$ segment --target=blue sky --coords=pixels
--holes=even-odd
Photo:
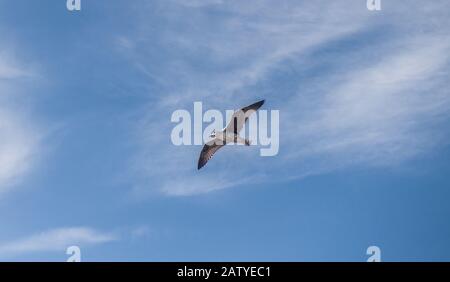
[[[446,1],[382,1],[382,11],[367,11],[365,0],[319,1],[280,1],[170,0],[164,1],[82,0],[82,11],[68,12],[65,0],[0,0],[0,261],[65,261],[67,246],[80,245],[83,261],[346,261],[366,261],[366,248],[372,245],[380,246],[382,259],[389,261],[430,261],[450,259],[449,150],[450,95],[448,86],[450,66],[450,4]],[[264,108],[280,110],[280,153],[275,157],[259,157],[259,148],[225,148],[200,172],[196,165],[201,146],[175,146],[170,142],[171,114],[176,109],[192,109],[194,101],[203,101],[203,108],[234,109],[262,98],[267,99]]]

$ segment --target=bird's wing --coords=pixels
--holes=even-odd
[[[234,134],[238,134],[241,130],[251,114],[255,112],[264,104],[265,100],[261,100],[261,101],[255,103],[239,110],[234,113],[231,119],[225,130],[229,132],[233,132]]]
[[[200,156],[198,162],[198,169],[201,169],[209,160],[215,153],[218,150],[225,145],[223,141],[217,138],[206,143],[203,148],[200,154]]]

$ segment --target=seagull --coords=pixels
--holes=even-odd
[[[235,112],[232,117],[231,120],[225,128],[217,133],[214,129],[210,135],[210,137],[215,138],[205,144],[200,154],[198,162],[198,171],[202,168],[217,151],[228,143],[239,143],[250,147],[250,140],[239,137],[239,133],[250,116],[260,108],[264,104],[265,100],[262,100],[253,104],[243,108]]]

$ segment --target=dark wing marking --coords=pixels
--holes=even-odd
[[[261,100],[261,101],[255,103],[235,112],[225,130],[229,132],[234,132],[234,134],[239,134],[239,133],[250,116],[252,114],[255,112],[264,104],[265,100]]]
[[[209,160],[215,153],[218,150],[225,145],[223,141],[219,139],[215,138],[217,139],[212,140],[205,144],[201,152],[198,162],[198,169],[201,169]]]

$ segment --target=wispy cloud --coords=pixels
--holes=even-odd
[[[88,245],[95,245],[109,242],[117,240],[116,234],[106,233],[87,227],[68,227],[66,228],[61,228],[53,229],[13,241],[0,244],[0,255],[5,256],[18,255],[35,252],[65,251],[68,246],[75,245],[81,246]]]
[[[443,85],[449,75],[448,68],[449,63],[450,40],[444,40],[431,37],[426,37],[405,42],[405,46],[415,46],[409,49],[388,50],[381,61],[361,67],[354,66],[340,78],[341,82],[330,81],[334,86],[315,97],[315,101],[312,107],[307,100],[312,97],[299,95],[294,104],[303,105],[298,112],[292,111],[288,113],[289,126],[293,129],[291,134],[285,137],[292,144],[289,158],[321,157],[325,155],[329,158],[334,156],[336,162],[342,164],[355,161],[373,164],[391,164],[411,157],[428,150],[434,145],[442,143],[442,138],[449,132],[431,127],[447,120],[450,114],[450,93]]]
[[[0,134],[1,138],[0,143],[0,192],[3,192],[19,181],[19,178],[30,169],[34,162],[34,157],[36,157],[39,146],[40,139],[39,134],[33,133],[34,129],[29,127],[29,125],[12,113],[4,110],[0,108]]]
[[[136,38],[126,38],[136,48],[124,50],[148,76],[149,82],[158,84],[165,92],[152,96],[151,113],[137,128],[137,138],[143,147],[134,163],[150,184],[140,184],[139,192],[152,186],[169,195],[189,195],[213,191],[264,179],[283,179],[300,177],[353,165],[391,165],[429,151],[439,145],[446,133],[439,122],[448,121],[450,93],[444,85],[448,78],[450,37],[441,29],[450,25],[442,11],[450,7],[445,1],[436,1],[425,10],[418,9],[415,1],[410,1],[407,14],[402,12],[405,7],[404,3],[388,3],[381,14],[368,11],[363,4],[350,1],[284,1],[279,6],[270,1],[224,2],[220,5],[209,5],[202,7],[188,7],[172,3],[161,7],[159,16],[170,23],[156,35],[145,19],[141,19]],[[170,142],[170,113],[177,108],[190,108],[193,101],[202,101],[208,106],[226,109],[237,107],[262,96],[268,99],[267,107],[280,109],[281,139],[280,155],[270,160],[255,160],[260,157],[252,150],[226,149],[234,152],[217,154],[210,169],[199,173],[194,170],[199,147],[174,147]],[[168,59],[161,63],[142,46],[151,46],[156,41],[163,47]],[[241,154],[250,165],[235,170],[240,163],[231,154]],[[413,24],[408,20],[411,16],[415,19]]]
[[[0,50],[0,80],[15,79],[22,77],[28,76],[32,75],[29,69],[24,68],[23,66],[19,66],[19,65],[9,51]]]
[[[20,103],[22,95],[20,83],[23,79],[32,77],[33,75],[29,69],[16,62],[10,52],[2,51],[0,54],[0,150],[0,193],[4,192],[19,181],[30,168],[34,165],[35,161],[39,154],[39,145],[43,136],[39,129],[35,119],[30,118],[31,113],[23,106]]]
[[[361,67],[354,66],[354,69],[319,85],[311,86],[317,91],[312,98],[309,92],[297,97],[290,102],[299,105],[296,111],[287,111],[285,117],[287,121],[284,128],[290,132],[284,136],[284,148],[288,153],[283,156],[285,166],[295,166],[300,173],[287,173],[286,178],[299,178],[305,175],[322,173],[353,166],[388,166],[393,167],[405,165],[407,161],[427,154],[448,144],[448,133],[447,126],[450,116],[450,94],[445,86],[449,63],[448,54],[450,45],[446,42],[437,42],[429,38],[420,43],[408,42],[415,47],[408,51],[390,50],[381,61]],[[330,88],[322,91],[321,87]]]

